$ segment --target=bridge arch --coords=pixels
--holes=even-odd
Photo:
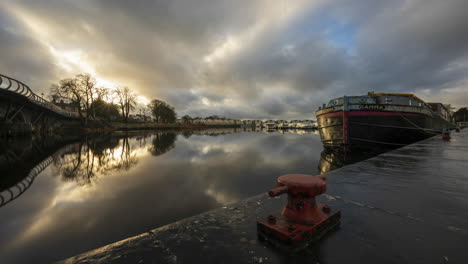
[[[67,127],[78,128],[81,118],[78,112],[70,111],[66,110],[36,94],[25,84],[17,80],[4,75],[0,74],[0,137],[6,136],[27,135],[33,133],[47,133]]]
[[[26,121],[25,117],[21,111],[22,110],[14,110],[16,111],[11,111],[7,116],[6,120],[13,123],[26,123]]]

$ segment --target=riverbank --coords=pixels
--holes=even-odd
[[[155,123],[119,123],[111,123],[115,131],[120,131],[141,130],[145,130],[168,129],[174,129],[193,130],[197,130],[211,128],[240,128],[240,125],[213,125],[191,124],[179,124],[175,123],[171,124]]]

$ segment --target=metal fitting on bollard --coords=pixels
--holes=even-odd
[[[280,248],[290,251],[297,251],[304,248],[311,243],[321,238],[327,232],[340,224],[340,211],[316,202],[315,197],[326,192],[326,179],[323,175],[317,176],[298,174],[287,174],[279,177],[277,181],[279,187],[273,189],[268,192],[270,197],[279,196],[286,193],[288,194],[288,200],[286,205],[280,213],[275,215],[270,215],[267,220],[257,221],[257,229],[260,240],[265,240]]]

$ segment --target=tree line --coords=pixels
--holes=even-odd
[[[217,115],[213,115],[209,116],[202,118],[204,117],[192,117],[189,115],[185,115],[181,117],[182,122],[186,124],[192,123],[196,120],[230,120],[230,119],[225,117],[221,117]]]
[[[118,87],[114,89],[98,86],[95,78],[89,74],[79,74],[72,78],[66,78],[61,80],[56,84],[52,84],[50,88],[50,94],[49,96],[53,103],[58,104],[66,104],[76,109],[84,125],[87,126],[90,120],[103,119],[110,121],[117,118],[124,122],[128,123],[130,119],[130,115],[135,109],[137,105],[137,96],[129,87]],[[147,110],[151,113],[155,121],[159,123],[175,123],[177,116],[174,108],[167,103],[158,99],[154,99],[146,106]]]
[[[455,121],[460,122],[464,122],[468,121],[468,109],[467,107],[463,107],[461,108],[460,108],[455,112],[453,116],[454,116]]]

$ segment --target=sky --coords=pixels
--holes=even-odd
[[[217,115],[232,118],[257,118],[292,119],[313,118],[317,107],[335,97],[364,94],[370,91],[414,93],[425,101],[438,101],[460,107],[468,105],[468,0],[276,0],[135,0],[1,0],[0,5],[0,73],[17,79],[27,84],[37,93],[48,93],[51,84],[81,73],[93,74],[100,85],[108,87],[127,86],[139,95],[139,102],[143,105],[153,98],[163,100],[175,107],[178,115],[204,116]]]

